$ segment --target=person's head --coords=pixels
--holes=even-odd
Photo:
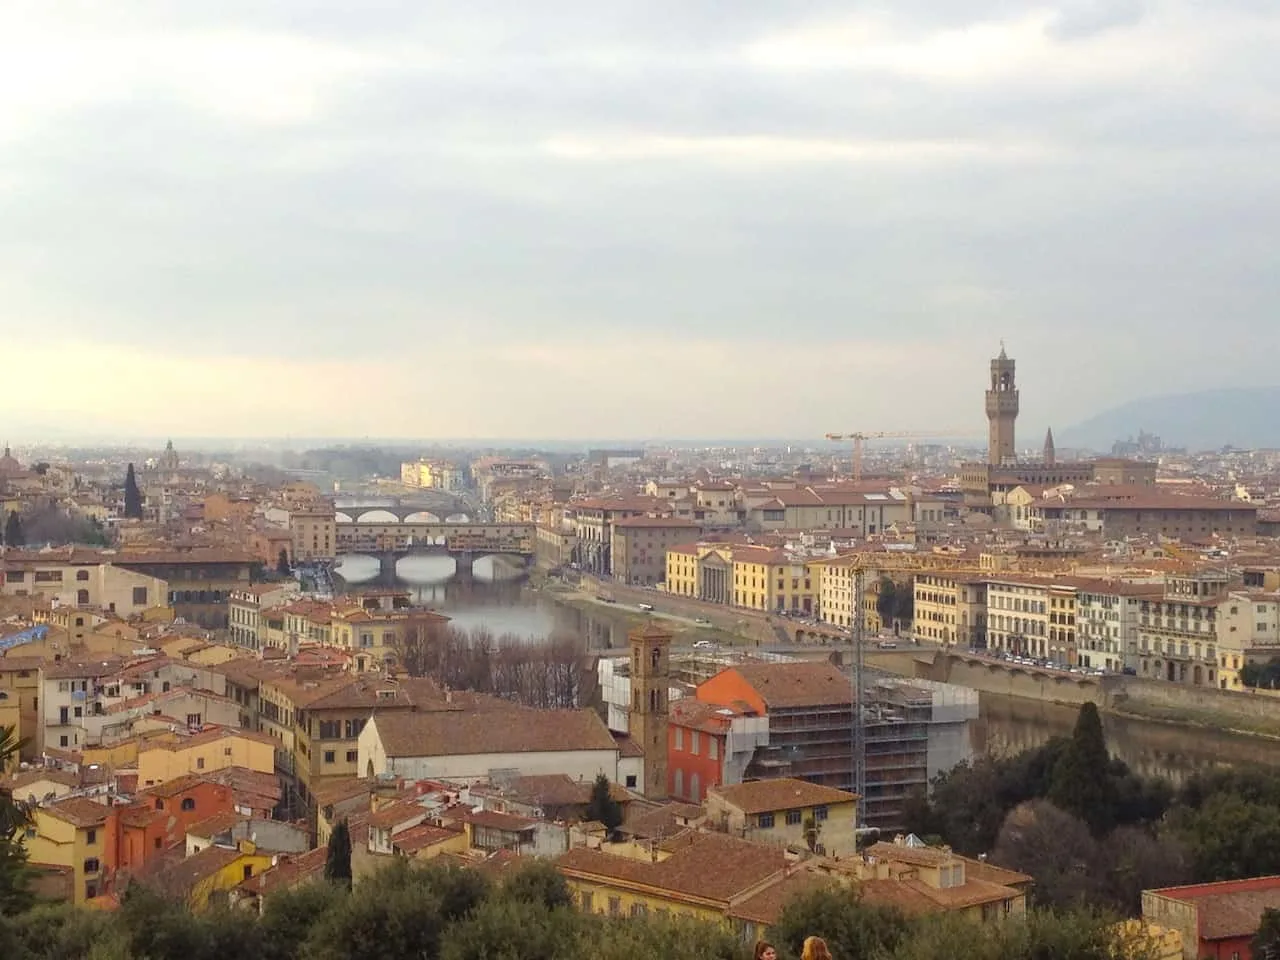
[[[777,960],[777,952],[775,947],[771,944],[765,941],[759,941],[755,947],[753,960]]]
[[[802,953],[802,960],[832,960],[831,956],[826,943],[821,937],[811,936],[804,941]]]

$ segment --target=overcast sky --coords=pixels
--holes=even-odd
[[[1278,382],[1280,5],[1271,0],[1063,0],[1036,8],[1010,0],[896,0],[875,5],[817,0],[508,0],[441,3],[428,0],[114,0],[10,0],[0,5],[0,309],[0,422],[16,438],[50,425],[137,435],[624,436],[803,436],[848,429],[984,429],[981,390],[1001,337],[1018,361],[1024,424],[1066,426],[1116,402],[1144,394]]]

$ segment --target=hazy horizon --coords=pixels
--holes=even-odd
[[[431,6],[398,0],[353,5],[230,2],[96,7],[20,4],[0,8],[0,78],[8,92],[0,127],[0,267],[6,372],[0,419],[13,442],[64,437],[648,437],[678,433],[814,437],[854,429],[982,432],[987,365],[1003,341],[1018,364],[1023,445],[1125,401],[1176,390],[1275,384],[1279,172],[1273,160],[1280,120],[1267,91],[1277,85],[1280,6],[1245,0],[1198,6],[1166,0],[1056,0],[1031,10],[999,0],[913,0],[866,10],[831,1],[590,5],[580,1]]]

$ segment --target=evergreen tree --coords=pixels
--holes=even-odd
[[[588,819],[597,821],[604,825],[611,836],[622,823],[623,816],[620,804],[612,798],[610,780],[601,772],[594,782],[586,813]]]
[[[279,552],[277,563],[277,573],[281,576],[286,578],[291,576],[292,572],[289,561],[287,549],[282,548]]]
[[[1097,705],[1090,702],[1081,707],[1072,736],[1053,768],[1047,798],[1061,809],[1084,821],[1096,837],[1103,835],[1114,825],[1116,812],[1116,787],[1110,772],[1110,762]]]
[[[1257,932],[1251,944],[1251,955],[1258,960],[1280,960],[1280,910],[1268,908],[1263,912]]]
[[[16,511],[11,510],[8,515],[4,530],[4,543],[11,547],[19,547],[25,545],[25,538],[20,517]]]
[[[350,887],[352,882],[351,849],[351,838],[347,821],[345,817],[334,829],[329,839],[327,859],[325,869],[325,876],[328,881]]]
[[[129,463],[127,469],[124,493],[124,516],[129,519],[143,519],[143,505],[142,496],[137,484],[133,462]]]

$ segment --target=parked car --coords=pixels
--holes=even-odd
[[[897,643],[890,640],[881,640],[875,645],[880,649],[897,649]]]
[[[697,640],[693,645],[693,649],[709,649],[714,648],[715,644],[708,640]]]
[[[637,603],[637,608],[643,611],[651,612],[655,609],[653,605],[649,603],[642,603]]]
[[[697,617],[694,622],[699,625],[710,625],[711,621],[705,617]]]

